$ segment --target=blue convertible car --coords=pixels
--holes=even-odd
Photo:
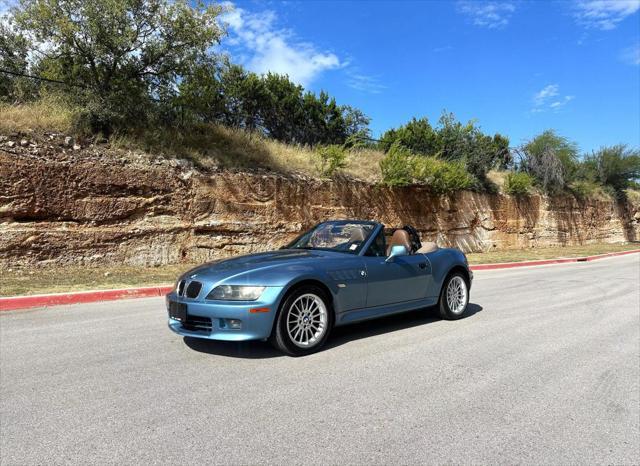
[[[465,255],[457,249],[438,248],[434,243],[421,244],[417,232],[411,226],[389,231],[380,223],[364,221],[342,220],[320,223],[280,250],[211,262],[191,270],[179,277],[174,290],[166,296],[170,329],[183,336],[232,341],[267,339],[288,355],[304,355],[316,351],[326,342],[332,327],[424,307],[436,305],[444,319],[458,319],[464,315],[468,302],[472,276]]]

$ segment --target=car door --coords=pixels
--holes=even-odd
[[[380,241],[377,237],[363,257],[366,269],[367,290],[366,307],[373,307],[393,304],[423,299],[427,297],[430,286],[431,274],[431,265],[425,254],[416,254],[396,257],[387,262],[384,253],[384,236]]]

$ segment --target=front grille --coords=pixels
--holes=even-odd
[[[200,316],[188,314],[186,321],[182,323],[182,327],[187,330],[196,331],[198,330],[203,331],[212,331],[212,322],[211,318],[207,317]]]
[[[185,280],[181,280],[178,284],[177,290],[177,294],[178,296],[182,296],[184,291],[185,284]]]
[[[197,281],[194,281],[190,282],[186,289],[185,294],[187,298],[192,298],[192,299],[196,298],[199,294],[202,288],[202,283]]]

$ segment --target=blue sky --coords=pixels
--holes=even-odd
[[[372,119],[371,127],[375,136],[416,116],[426,116],[434,124],[445,108],[464,121],[474,118],[487,133],[501,132],[509,137],[514,146],[550,127],[577,142],[583,151],[591,151],[603,145],[622,143],[640,147],[640,0],[544,1],[417,1],[413,2],[325,1],[285,2],[235,1],[232,12],[225,15],[229,35],[221,44],[234,60],[257,72],[273,71],[284,73],[313,91],[326,90],[340,102],[360,108]]]

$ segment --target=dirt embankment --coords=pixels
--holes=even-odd
[[[470,251],[606,242],[634,241],[640,238],[640,211],[630,204],[591,200],[580,201],[568,196],[549,198],[537,196],[519,199],[507,196],[463,192],[451,197],[434,196],[422,187],[392,189],[347,179],[329,181],[272,174],[223,172],[203,173],[186,163],[148,158],[92,146],[83,148],[59,135],[49,135],[37,140],[4,138],[0,143],[0,264],[4,266],[59,264],[106,264],[155,265],[183,262],[197,262],[224,256],[276,248],[290,240],[303,229],[321,220],[333,218],[375,219],[390,225],[414,224],[425,238]]]

